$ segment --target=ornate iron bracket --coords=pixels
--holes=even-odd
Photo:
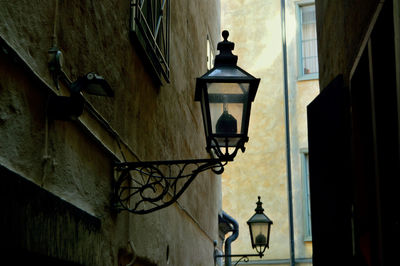
[[[114,188],[114,206],[118,211],[125,210],[137,214],[145,214],[167,207],[175,202],[183,193],[200,172],[211,169],[214,173],[218,174],[222,173],[227,162],[219,159],[199,159],[197,160],[154,161],[146,162],[134,162],[116,163],[114,166],[116,180]]]
[[[221,258],[219,257],[225,258],[240,257],[240,259],[233,265],[235,266],[240,262],[242,261],[247,263],[248,261],[249,263],[249,257],[258,257],[262,258],[263,256],[263,254],[242,254],[224,255],[216,255],[218,254],[214,255],[214,259]]]
[[[234,257],[239,258],[234,265],[235,266],[240,262],[242,261],[247,263],[247,262],[251,261],[249,259],[249,257],[258,257],[262,258],[264,255],[264,253],[262,252],[257,253],[259,254],[236,254],[222,255],[218,254],[216,247],[217,243],[215,240],[214,245],[214,264],[217,260],[217,258],[232,258]]]

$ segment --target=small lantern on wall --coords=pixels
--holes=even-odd
[[[262,207],[262,203],[259,196],[258,198],[257,207],[255,210],[257,212],[246,222],[249,226],[252,248],[256,250],[259,254],[263,254],[267,247],[269,249],[270,230],[273,223],[264,213],[264,209]]]
[[[231,260],[229,259],[234,257],[239,258],[234,265],[238,265],[241,261],[245,262],[249,262],[249,257],[258,257],[262,258],[267,247],[269,249],[269,244],[271,225],[274,223],[264,214],[264,210],[262,207],[262,203],[259,196],[258,198],[257,207],[255,210],[256,212],[247,222],[249,226],[252,248],[257,250],[257,254],[230,254],[230,248],[225,250],[227,254],[218,254],[216,250],[216,243],[214,243],[214,262],[216,263],[218,258],[225,258],[225,265],[231,265]],[[225,245],[230,245],[231,240],[228,238],[225,243]],[[238,234],[238,228],[235,229],[237,229],[236,238]]]

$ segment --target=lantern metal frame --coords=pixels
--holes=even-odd
[[[260,81],[260,79],[253,76],[238,66],[237,65],[237,56],[232,54],[234,47],[234,43],[227,40],[229,32],[224,30],[222,34],[224,40],[218,44],[218,50],[220,50],[220,54],[216,56],[214,67],[208,71],[202,76],[196,79],[195,101],[200,101],[202,104],[202,113],[207,146],[208,151],[213,150],[216,155],[220,158],[234,158],[240,148],[243,153],[245,150],[244,144],[248,141],[248,130],[251,108],[251,103],[254,101]],[[213,133],[211,120],[210,102],[207,85],[208,83],[243,84],[248,84],[248,95],[246,101],[243,101],[243,113],[240,133],[224,134]],[[223,97],[232,99],[228,103],[240,103],[242,95],[238,94],[228,94]],[[234,146],[229,146],[229,139],[235,138],[239,139]],[[222,145],[218,142],[217,138],[225,138],[224,145]],[[230,75],[217,75],[223,72],[228,72],[233,73]],[[229,148],[233,148],[233,151],[229,152]]]
[[[198,159],[165,161],[135,162],[119,162],[114,164],[114,184],[113,207],[119,211],[125,210],[135,214],[147,214],[164,208],[169,206],[177,200],[200,173],[207,170],[212,170],[215,174],[220,174],[224,171],[224,167],[228,162],[233,161],[239,149],[245,152],[244,144],[249,140],[247,135],[250,113],[250,107],[251,103],[254,99],[260,80],[254,77],[236,65],[237,61],[237,56],[231,54],[235,44],[227,40],[229,33],[225,30],[222,34],[224,40],[218,44],[218,50],[220,50],[220,54],[216,56],[214,68],[209,71],[204,75],[196,80],[195,101],[200,101],[202,105],[203,117],[207,144],[206,149],[213,157],[209,159]],[[201,95],[205,93],[207,83],[248,83],[249,87],[248,100],[246,104],[246,110],[243,110],[242,119],[241,134],[225,134],[221,135],[211,134],[209,130],[211,127],[210,111],[208,99],[204,102]],[[242,75],[238,77],[214,77],[210,76],[211,72],[220,69],[233,69]],[[237,138],[236,146],[229,145],[229,138]],[[220,145],[217,140],[218,137],[225,138],[225,145]]]
[[[266,248],[269,248],[270,233],[271,225],[274,223],[264,214],[264,210],[262,206],[262,202],[260,200],[260,195],[258,198],[257,207],[255,210],[256,213],[247,221],[249,228],[251,240],[253,250],[254,248],[260,254],[265,252]],[[252,224],[256,223],[268,224],[268,231],[266,236],[265,244],[263,245],[258,245],[258,244],[254,242],[254,237],[252,228]]]

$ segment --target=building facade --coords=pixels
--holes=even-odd
[[[173,1],[0,1],[0,141],[1,211],[2,259],[13,261],[12,265],[40,264],[47,265],[213,265],[213,241],[218,238],[218,214],[221,208],[221,189],[219,177],[209,172],[200,175],[176,203],[159,211],[144,215],[137,215],[116,209],[114,188],[119,176],[114,169],[115,163],[122,162],[207,158],[200,104],[194,101],[195,78],[207,71],[208,42],[217,43],[220,39],[220,4],[218,0],[196,1],[177,0]],[[70,83],[91,72],[101,75],[114,92],[105,97],[85,93],[74,94]],[[60,106],[52,101],[54,97],[74,104],[77,98],[77,105]],[[54,64],[54,60],[60,60],[63,64]]]
[[[332,1],[316,0],[320,79],[321,92],[308,107],[308,128],[310,163],[310,177],[314,265],[394,265],[398,263],[397,252],[399,247],[400,219],[399,212],[393,209],[399,202],[398,192],[400,171],[399,150],[400,62],[399,42],[400,30],[400,8],[399,1]],[[340,249],[340,256],[334,255]]]
[[[278,0],[262,1],[234,1],[222,0],[221,4],[222,20],[222,28],[230,31],[232,41],[236,41],[235,52],[239,57],[238,64],[261,78],[261,82],[252,112],[249,133],[250,140],[245,155],[238,155],[234,162],[222,173],[223,201],[223,210],[238,221],[240,232],[238,239],[232,243],[232,254],[255,253],[251,247],[248,227],[246,223],[251,216],[258,196],[261,196],[266,215],[273,221],[271,232],[270,247],[261,259],[251,258],[247,265],[312,265],[312,242],[308,186],[308,148],[306,107],[319,92],[317,46],[316,48],[315,7],[313,1]],[[282,33],[284,29],[286,33],[284,40]],[[252,264],[251,260],[259,260]]]

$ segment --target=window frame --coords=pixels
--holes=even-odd
[[[132,41],[139,50],[139,54],[148,69],[153,75],[158,84],[162,85],[164,80],[168,84],[170,81],[170,25],[170,0],[130,0],[131,9],[130,20],[130,36]],[[154,21],[153,20],[150,24],[144,12],[145,8],[151,8],[150,12]],[[157,5],[151,5],[157,3]]]
[[[209,70],[213,68],[214,66],[215,55],[215,51],[214,46],[209,34],[207,34],[207,63],[207,70]]]
[[[310,198],[309,169],[308,150],[309,149],[305,148],[300,150],[301,160],[301,171],[302,195],[303,215],[304,227],[303,225],[304,234],[303,238],[304,242],[308,242],[312,241],[312,237],[311,216],[311,202]]]
[[[296,3],[297,25],[297,43],[298,73],[298,79],[299,81],[306,80],[310,80],[319,79],[319,72],[315,73],[308,74],[304,74],[303,69],[304,69],[303,56],[302,34],[302,8],[308,6],[315,6],[315,2],[312,0],[303,0],[305,1],[300,1]],[[318,58],[318,54],[317,52],[317,56]]]

